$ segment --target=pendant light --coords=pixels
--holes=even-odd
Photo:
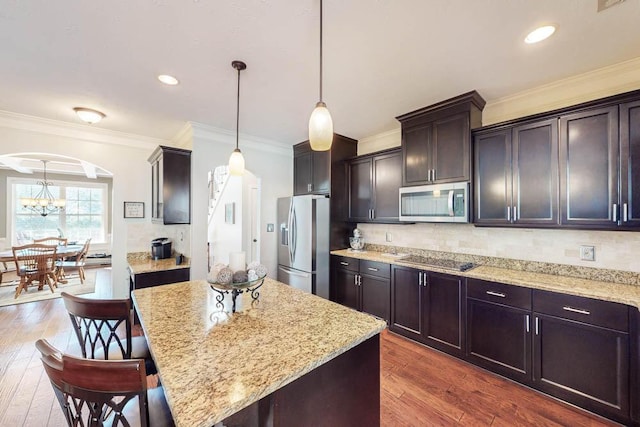
[[[239,176],[244,174],[245,166],[245,160],[239,148],[239,113],[240,91],[240,71],[246,69],[246,63],[236,60],[232,62],[232,67],[237,70],[238,74],[237,105],[236,137],[236,148],[232,153],[229,160],[229,170],[230,174]]]
[[[47,180],[47,167],[46,169],[47,160],[41,160],[43,163],[43,180],[36,183],[42,186],[40,190],[36,196],[31,198],[21,198],[20,202],[23,208],[40,215],[44,217],[51,213],[57,213],[65,208],[66,202],[64,199],[55,198],[49,189],[50,186],[53,186],[53,183]]]
[[[330,113],[322,99],[322,82],[323,60],[323,54],[322,50],[323,42],[323,2],[320,0],[320,45],[319,100],[311,115],[309,122],[309,138],[311,149],[315,151],[328,151],[331,147],[333,136],[333,123]]]

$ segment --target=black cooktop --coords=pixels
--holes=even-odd
[[[442,259],[432,258],[415,255],[411,255],[400,259],[398,261],[414,264],[425,266],[437,267],[438,268],[456,271],[466,271],[476,266],[472,263],[468,262],[462,262],[449,259]]]

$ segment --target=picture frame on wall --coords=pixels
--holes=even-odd
[[[225,205],[225,223],[228,224],[234,224],[235,222],[235,203],[228,203],[226,204]]]
[[[144,218],[145,214],[144,209],[144,202],[130,202],[124,201],[124,218]]]

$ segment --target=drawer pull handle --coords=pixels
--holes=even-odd
[[[368,267],[368,270],[377,272],[378,271],[380,270],[378,268]]]
[[[486,291],[486,294],[502,298],[505,298],[506,296],[506,294],[498,292],[490,291]]]
[[[564,305],[563,310],[571,312],[585,315],[589,315],[590,313],[590,312],[586,310],[573,308],[569,306],[565,306]]]
[[[340,262],[341,265],[347,266],[350,264],[347,262]]]

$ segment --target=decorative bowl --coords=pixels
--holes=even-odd
[[[211,287],[220,290],[240,290],[250,288],[258,285],[266,278],[266,274],[257,279],[249,281],[243,282],[231,283],[225,284],[212,281],[208,281]]]

